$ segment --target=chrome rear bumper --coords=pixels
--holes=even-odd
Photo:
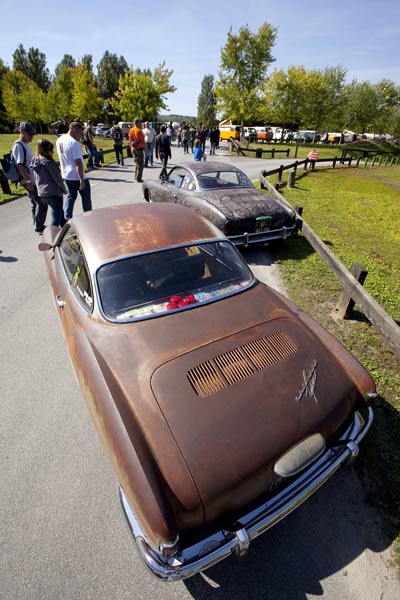
[[[289,227],[283,227],[279,229],[274,229],[261,232],[253,233],[246,233],[238,235],[227,236],[230,241],[236,246],[242,245],[246,247],[250,244],[255,243],[264,243],[280,239],[285,239],[288,237],[295,236],[298,231],[297,225],[294,225]]]
[[[342,437],[339,445],[326,451],[317,461],[290,484],[267,501],[241,518],[237,528],[230,531],[224,530],[218,531],[190,547],[181,549],[175,556],[168,560],[148,545],[140,525],[129,505],[121,487],[119,486],[120,501],[129,527],[134,537],[141,555],[146,565],[156,577],[164,581],[185,579],[207,569],[232,554],[239,556],[245,554],[249,546],[250,541],[276,524],[299,506],[323,485],[336,471],[342,465],[352,463],[359,453],[358,445],[368,431],[373,421],[373,412],[370,406],[365,420],[359,412],[355,412],[353,421]]]

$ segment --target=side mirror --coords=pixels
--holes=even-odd
[[[54,246],[48,243],[44,242],[40,242],[38,245],[39,252],[40,251],[47,251],[53,248],[54,248]]]

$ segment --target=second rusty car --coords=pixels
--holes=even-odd
[[[149,202],[169,202],[184,205],[205,217],[211,222],[236,245],[247,245],[253,243],[265,243],[296,235],[295,213],[288,205],[284,205],[271,195],[256,189],[246,174],[233,165],[214,161],[194,161],[174,166],[165,178],[158,180],[146,180],[142,184],[144,199]]]
[[[315,492],[341,465],[350,463],[358,454],[358,447],[373,419],[371,404],[376,396],[374,381],[360,363],[334,338],[284,296],[256,280],[234,245],[220,231],[193,211],[178,205],[141,203],[94,210],[74,217],[61,229],[46,227],[40,248],[44,253],[52,290],[75,372],[95,425],[118,480],[121,504],[141,556],[154,575],[164,580],[176,580],[192,576],[232,554],[245,554],[252,539],[278,522]]]

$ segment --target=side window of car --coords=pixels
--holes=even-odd
[[[168,178],[168,182],[173,185],[177,188],[180,188],[182,184],[187,173],[186,169],[180,168],[174,168],[170,173]]]
[[[194,178],[194,177],[190,174],[185,175],[181,188],[187,190],[192,191],[196,189],[196,184]]]
[[[77,299],[86,310],[91,310],[93,303],[93,297],[89,274],[84,258],[82,250],[76,235],[72,232],[68,231],[59,244],[59,250],[61,259],[65,268],[65,271],[73,292]]]

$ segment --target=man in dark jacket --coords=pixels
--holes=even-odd
[[[160,179],[164,179],[167,174],[167,169],[168,159],[172,157],[170,144],[169,137],[166,133],[166,126],[162,125],[160,129],[160,134],[156,136],[155,145],[155,150],[156,158],[160,160],[162,164],[162,169],[160,173]]]

